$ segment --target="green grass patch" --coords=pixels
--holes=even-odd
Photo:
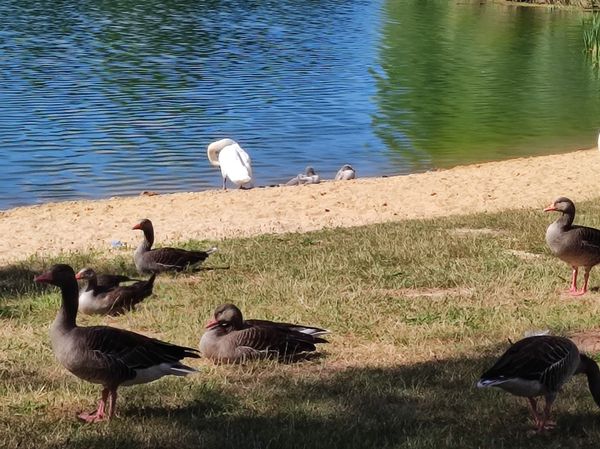
[[[545,228],[556,216],[537,211],[513,211],[442,219],[408,221],[363,227],[220,241],[219,252],[211,256],[200,272],[158,277],[154,295],[143,302],[136,312],[113,318],[80,316],[80,325],[104,324],[131,329],[173,342],[196,347],[206,321],[219,303],[235,302],[248,318],[264,318],[316,325],[333,331],[328,345],[321,345],[321,357],[296,363],[256,362],[241,366],[216,366],[204,360],[191,361],[202,373],[186,378],[169,378],[147,385],[120,389],[119,417],[108,424],[84,425],[75,420],[76,412],[95,408],[100,387],[80,381],[57,364],[49,347],[48,328],[60,303],[59,291],[32,283],[33,275],[58,262],[135,275],[130,251],[108,256],[100,254],[66,254],[54,259],[32,259],[0,268],[0,447],[5,448],[338,448],[594,448],[600,440],[600,412],[593,402],[582,377],[569,383],[554,405],[558,430],[531,437],[525,401],[496,390],[478,390],[473,386],[481,372],[513,341],[531,329],[548,329],[557,334],[600,327],[600,295],[596,290],[581,298],[566,296],[571,268],[550,255],[544,243]],[[600,228],[600,205],[590,202],[578,204],[577,222]],[[594,269],[590,281],[592,288],[600,287],[600,269]],[[186,241],[188,248],[205,248],[214,242]]]

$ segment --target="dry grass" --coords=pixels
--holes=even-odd
[[[155,293],[134,313],[116,318],[80,317],[80,324],[104,323],[141,332],[181,344],[196,346],[204,324],[217,304],[227,301],[237,303],[247,316],[312,324],[332,329],[331,343],[321,347],[322,356],[298,363],[280,364],[270,361],[239,366],[215,366],[204,360],[190,362],[202,372],[184,379],[170,378],[147,385],[121,389],[120,417],[107,424],[83,425],[75,420],[75,412],[94,408],[100,389],[76,379],[56,364],[49,346],[47,328],[58,308],[59,292],[32,284],[32,275],[55,261],[134,274],[128,251],[109,260],[98,254],[69,254],[53,260],[32,259],[0,270],[0,448],[173,448],[390,448],[594,448],[600,438],[600,415],[581,378],[571,382],[556,403],[557,431],[531,437],[525,402],[498,391],[474,389],[479,374],[508,344],[532,329],[548,329],[561,335],[600,327],[600,296],[596,291],[576,300],[564,295],[571,269],[548,254],[543,238],[546,226],[554,217],[536,210],[500,214],[405,222],[357,228],[222,241],[219,250],[199,273],[158,277]],[[600,207],[590,202],[578,205],[578,221],[600,228]],[[592,272],[591,287],[600,285],[599,268]],[[209,242],[188,242],[187,247],[205,247]]]

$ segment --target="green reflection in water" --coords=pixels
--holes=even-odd
[[[597,129],[600,124],[600,81],[584,56],[582,37],[582,13],[531,8],[522,8],[431,0],[388,0],[385,5],[386,20],[382,27],[382,44],[380,52],[381,72],[375,73],[377,89],[376,100],[378,112],[373,119],[376,133],[398,157],[406,159],[414,166],[426,168],[536,154],[545,154],[595,145]]]

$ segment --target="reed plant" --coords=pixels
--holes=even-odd
[[[594,67],[600,67],[600,15],[597,13],[593,13],[589,19],[584,20],[583,27],[583,37],[585,49],[591,62]]]

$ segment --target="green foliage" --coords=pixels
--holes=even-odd
[[[586,51],[594,67],[600,67],[600,17],[598,13],[594,13],[588,20],[584,20],[583,27],[584,27],[583,38]]]

